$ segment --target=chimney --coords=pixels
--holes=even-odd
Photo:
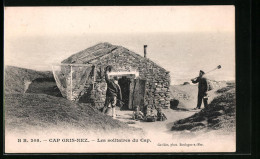
[[[146,53],[147,55],[146,51],[147,45],[144,45],[144,56],[146,59]]]

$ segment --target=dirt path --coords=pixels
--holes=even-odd
[[[155,134],[158,135],[163,136],[167,137],[165,136],[171,137],[172,135],[171,128],[174,122],[180,119],[182,119],[190,116],[197,112],[193,111],[180,111],[170,109],[164,110],[165,115],[166,113],[167,119],[166,121],[147,122],[143,121],[135,120],[132,119],[132,115],[133,111],[117,111],[117,120],[127,123],[131,126],[138,128],[142,128],[148,136]]]

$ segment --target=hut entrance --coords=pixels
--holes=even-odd
[[[122,96],[122,100],[124,103],[122,109],[126,110],[127,109],[134,109],[135,106],[140,106],[141,110],[143,108],[144,104],[145,86],[146,81],[145,80],[137,79],[132,79],[122,76],[124,77],[120,78],[118,82],[121,88]]]
[[[118,80],[118,84],[120,85],[122,96],[122,100],[124,103],[122,109],[124,110],[128,109],[129,102],[130,86],[130,79],[123,76],[123,77]]]

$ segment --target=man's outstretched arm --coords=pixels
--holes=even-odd
[[[193,79],[191,79],[192,83],[198,83],[199,81],[199,79],[197,78]]]

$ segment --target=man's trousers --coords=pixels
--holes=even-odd
[[[204,105],[205,109],[208,105],[208,97],[203,95],[198,94],[200,95],[198,95],[197,108],[201,109],[199,108],[201,108],[202,100],[203,100]]]

